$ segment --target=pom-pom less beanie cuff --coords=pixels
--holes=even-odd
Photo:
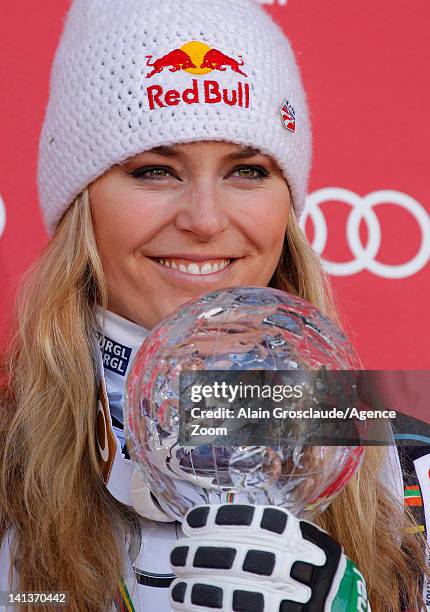
[[[311,133],[306,99],[297,65],[289,42],[282,30],[254,0],[75,0],[67,16],[64,29],[52,68],[49,101],[39,143],[38,182],[40,204],[48,232],[52,234],[64,212],[81,191],[115,164],[157,146],[208,140],[222,140],[256,148],[273,157],[283,172],[290,186],[296,217],[303,211],[311,160]]]

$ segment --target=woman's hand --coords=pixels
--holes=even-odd
[[[236,612],[370,612],[365,580],[355,565],[344,555],[341,546],[325,532],[311,523],[298,519],[285,509],[268,506],[226,504],[199,506],[188,512],[182,527],[186,537],[178,541],[171,554],[172,567],[177,576],[170,588],[170,599],[172,610],[185,612],[209,610]]]

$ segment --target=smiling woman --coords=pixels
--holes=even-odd
[[[181,526],[168,518],[137,477],[124,442],[123,419],[124,384],[134,357],[147,332],[185,301],[209,290],[241,285],[268,286],[301,296],[337,320],[330,287],[319,260],[300,229],[311,159],[311,134],[305,93],[289,40],[254,0],[73,0],[53,64],[50,96],[40,140],[38,179],[41,209],[51,239],[24,279],[17,301],[17,322],[10,348],[0,402],[0,590],[69,592],[71,612],[202,610],[218,608],[228,612],[368,610],[366,591],[374,612],[422,609],[422,578],[427,572],[421,529],[402,506],[401,475],[396,451],[367,447],[362,467],[315,524],[301,523],[285,511],[238,505],[198,508],[183,528],[187,535],[201,534],[193,563],[205,568],[196,584],[174,581],[176,568],[184,568],[195,539],[169,553],[181,535]],[[240,565],[243,543],[237,534],[246,532],[250,549]],[[157,105],[149,93],[155,91],[167,92]],[[279,538],[287,523],[289,538]],[[274,574],[275,560],[284,559]]]
[[[97,246],[103,262],[108,289],[110,310],[150,329],[174,309],[200,292],[236,285],[266,286],[271,279],[282,252],[291,206],[290,191],[281,171],[271,158],[251,149],[224,142],[201,142],[155,149],[136,156],[109,171],[89,187]]]

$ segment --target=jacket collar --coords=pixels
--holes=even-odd
[[[122,410],[124,390],[127,377],[134,358],[149,331],[143,327],[99,306],[96,306],[96,357],[98,368],[98,393],[96,415],[96,440],[100,458],[103,480],[113,496],[122,502],[131,505],[130,498],[130,482],[133,470],[133,466],[125,451]]]

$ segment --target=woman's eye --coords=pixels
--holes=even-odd
[[[135,178],[146,178],[151,180],[155,180],[162,179],[166,177],[172,173],[167,168],[159,166],[154,167],[145,167],[139,168],[129,173]]]
[[[237,173],[238,178],[251,179],[258,179],[265,178],[270,174],[264,167],[256,166],[241,166],[243,167],[236,168],[233,172],[233,174]]]
[[[151,180],[159,180],[164,179],[170,176],[176,178],[172,171],[168,167],[158,166],[152,166],[150,167],[141,167],[129,173],[129,174],[135,178]],[[260,166],[242,166],[233,170],[231,174],[242,179],[252,179],[252,180],[265,178],[269,176],[269,171]]]

